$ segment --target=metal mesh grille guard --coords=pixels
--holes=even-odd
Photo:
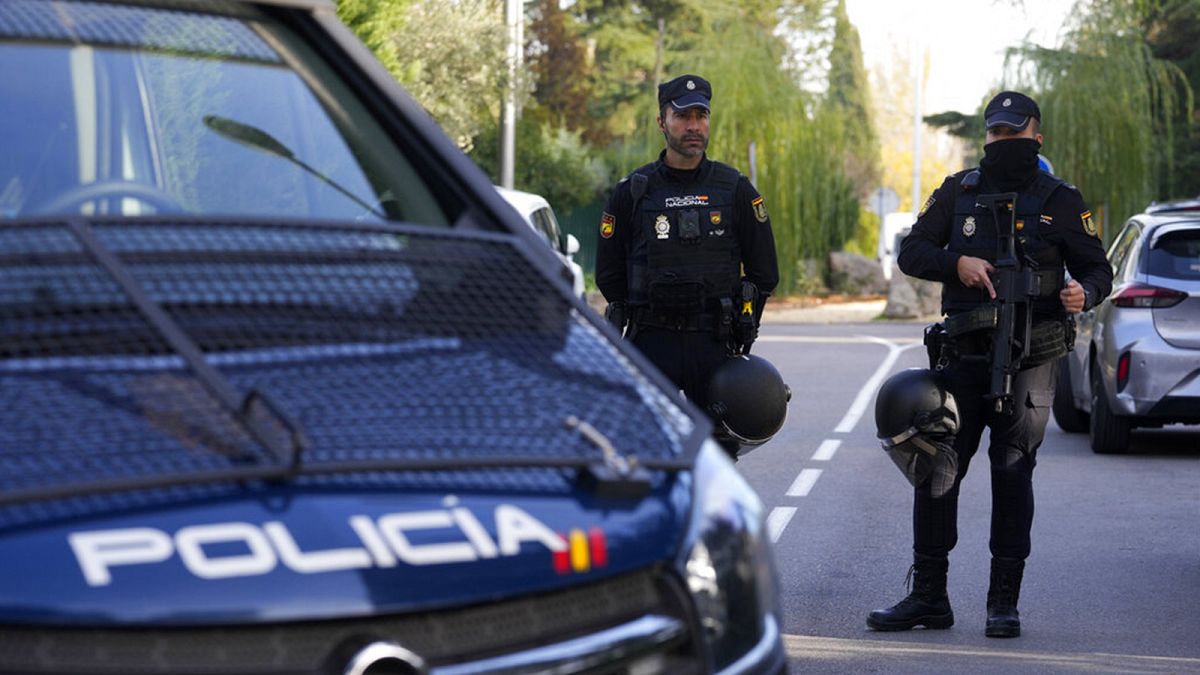
[[[233,58],[269,63],[279,63],[279,56],[249,27],[235,19],[216,16],[200,16],[193,12],[163,10],[159,8],[126,6],[102,2],[80,3],[56,3],[45,0],[4,0],[0,5],[0,35],[16,39],[105,45],[206,55],[222,55]],[[238,12],[234,3],[211,3],[220,12]]]
[[[95,628],[0,626],[0,672],[41,673],[340,673],[348,658],[344,648],[381,640],[401,643],[435,665],[452,664],[498,654],[512,653],[565,638],[588,634],[650,613],[680,618],[683,611],[663,588],[668,581],[649,569],[549,594],[500,601],[477,606],[408,615],[293,623],[176,627]],[[673,672],[697,672],[694,667]]]
[[[117,220],[0,224],[0,466],[0,503],[225,478],[271,477],[295,463],[306,473],[496,466],[571,466],[598,459],[598,448],[564,423],[571,415],[592,425],[622,452],[634,454],[646,465],[674,466],[686,461],[696,424],[622,355],[549,279],[532,266],[509,236],[375,224]]]

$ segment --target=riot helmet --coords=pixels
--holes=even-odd
[[[929,480],[932,496],[941,497],[953,487],[957,473],[957,455],[952,446],[959,426],[957,406],[954,397],[943,385],[938,375],[927,369],[912,368],[896,373],[884,383],[877,394],[875,409],[877,435],[885,451],[914,487],[920,487]]]
[[[782,428],[786,418],[791,391],[776,368],[769,361],[754,355],[737,355],[720,366],[710,379],[707,390],[708,411],[718,428],[717,432],[745,446],[756,446],[766,443]]]

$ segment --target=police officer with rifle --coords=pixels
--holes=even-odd
[[[773,234],[764,201],[747,178],[732,167],[707,158],[712,89],[708,81],[696,75],[682,75],[659,86],[657,123],[667,145],[655,162],[640,167],[618,183],[602,214],[597,240],[596,283],[609,304],[605,316],[718,425],[718,438],[735,459],[741,446],[765,442],[781,427],[789,393],[771,364],[749,355],[767,299],[779,280]]]
[[[985,108],[986,142],[980,167],[951,175],[926,201],[911,232],[901,244],[897,264],[908,275],[943,282],[942,309],[946,319],[925,331],[932,370],[906,375],[908,390],[942,388],[925,410],[913,409],[913,396],[903,397],[904,386],[881,388],[876,411],[883,444],[901,468],[925,466],[924,472],[906,471],[914,483],[912,592],[895,606],[870,612],[868,626],[879,631],[950,627],[954,621],[946,590],[949,554],[957,542],[958,489],[987,427],[992,496],[990,547],[992,556],[985,634],[990,637],[1015,637],[1021,633],[1017,603],[1030,541],[1034,504],[1032,474],[1050,411],[1060,357],[1074,344],[1073,314],[1089,309],[1109,294],[1113,278],[1091,212],[1076,187],[1038,168],[1041,113],[1036,103],[1024,94],[1007,90],[994,97]],[[914,444],[926,430],[937,431],[923,445],[936,451],[924,456]],[[1064,265],[1073,279],[1065,282]]]

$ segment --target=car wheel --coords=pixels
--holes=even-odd
[[[1097,366],[1093,364],[1091,377],[1092,407],[1090,419],[1090,429],[1091,447],[1096,454],[1115,454],[1127,452],[1132,424],[1129,419],[1115,414],[1112,410]]]
[[[1075,406],[1072,393],[1068,357],[1063,356],[1059,363],[1059,368],[1052,410],[1056,422],[1063,431],[1070,433],[1083,433],[1089,431],[1089,415]]]

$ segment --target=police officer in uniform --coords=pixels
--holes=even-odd
[[[1014,637],[1021,634],[1017,603],[1026,558],[1030,552],[1030,532],[1034,509],[1032,474],[1050,411],[1059,361],[1074,336],[1070,315],[1092,308],[1111,291],[1112,273],[1090,211],[1077,188],[1038,168],[1041,112],[1034,100],[1018,92],[1004,91],[994,97],[985,108],[986,143],[980,167],[949,176],[924,204],[911,232],[901,244],[897,265],[908,275],[943,282],[942,308],[948,326],[953,322],[969,327],[972,316],[997,296],[991,275],[995,270],[998,231],[991,210],[976,202],[979,195],[1016,192],[1014,233],[1019,252],[1036,272],[1037,292],[1031,303],[1033,322],[1031,352],[1012,381],[1012,413],[998,412],[985,398],[990,386],[987,360],[992,338],[991,330],[966,332],[953,339],[952,355],[936,364],[942,382],[957,402],[960,426],[953,444],[958,464],[957,479],[949,490],[935,497],[929,483],[916,487],[913,513],[914,555],[912,592],[895,606],[870,612],[868,626],[877,630],[904,630],[919,626],[947,629],[954,621],[945,588],[949,554],[957,542],[957,506],[959,487],[986,428],[990,429],[988,452],[991,474],[992,503],[990,541],[992,559],[985,634],[990,637]],[[1073,278],[1064,284],[1064,265]]]
[[[605,315],[692,401],[711,414],[705,391],[713,372],[735,353],[746,352],[755,338],[766,299],[779,281],[772,229],[763,199],[745,176],[732,167],[707,158],[712,91],[709,82],[697,75],[684,75],[661,85],[658,91],[659,114],[657,122],[667,145],[655,162],[642,166],[618,183],[605,208],[600,223],[596,261],[596,283],[609,305]],[[725,443],[727,450],[736,458],[736,443]]]

